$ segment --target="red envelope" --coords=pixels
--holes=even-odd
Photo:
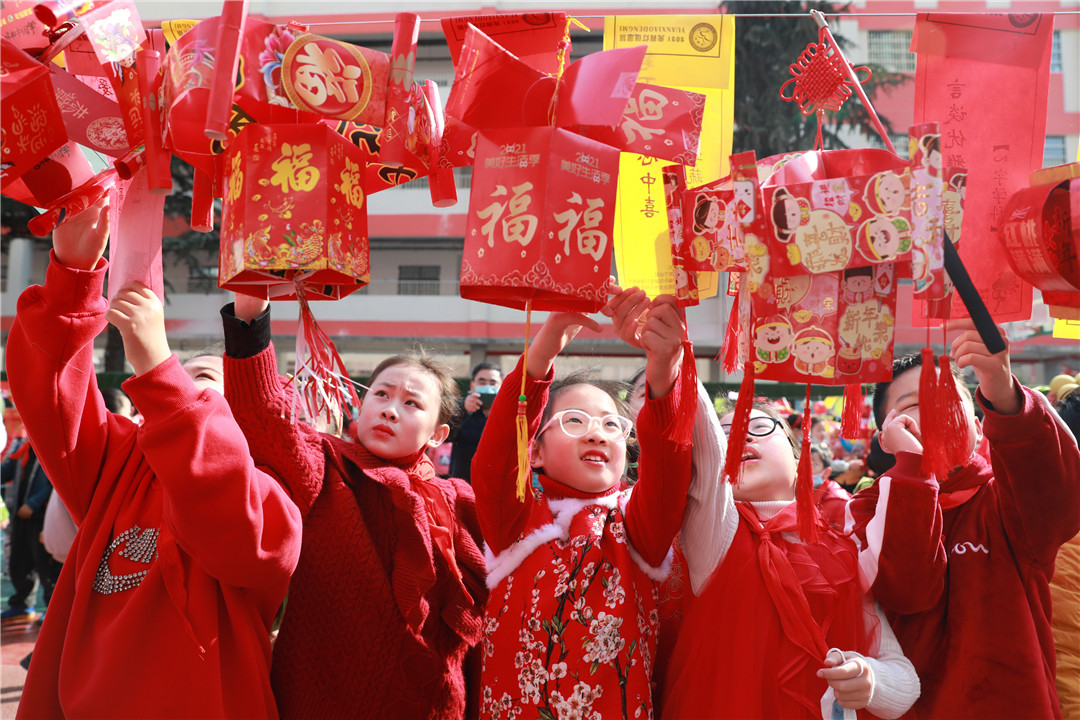
[[[58,66],[52,65],[50,71],[58,106],[63,115],[68,136],[84,146],[115,158],[127,153],[132,146],[128,138],[118,103],[106,97]]]
[[[474,26],[486,35],[496,39],[501,46],[527,64],[544,73],[555,75],[559,69],[557,51],[565,36],[567,41],[566,50],[568,56],[570,49],[569,38],[567,34],[567,15],[563,12],[550,13],[525,13],[463,16],[444,18],[442,24],[453,64],[457,67],[469,27]]]
[[[463,257],[460,290],[462,297],[522,309],[532,300],[532,309],[595,312],[605,303],[612,256],[612,239],[618,168],[618,150],[551,126],[484,131],[478,142]]]
[[[48,69],[15,45],[5,40],[0,40],[0,63],[4,72],[0,76],[0,97],[3,103],[3,112],[0,116],[0,160],[0,186],[6,187],[9,183],[22,175],[63,145],[67,140],[62,114],[57,106]]]
[[[631,97],[627,99],[620,121],[613,125],[570,125],[573,131],[625,151],[691,166],[696,165],[706,96],[697,93],[644,83],[636,83]]]
[[[231,144],[224,157],[226,185],[222,219],[219,282],[222,288],[274,299],[295,299],[295,284],[304,286],[308,299],[338,299],[366,285],[370,277],[364,165],[356,147],[324,125],[251,125],[246,126]]]

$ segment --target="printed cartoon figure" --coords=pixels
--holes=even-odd
[[[891,171],[884,171],[873,176],[867,184],[863,196],[864,202],[873,214],[880,215],[894,215],[909,206],[908,192],[903,177]]]
[[[845,270],[842,283],[843,299],[846,303],[855,304],[869,301],[873,296],[873,268],[868,266]]]
[[[676,292],[676,298],[681,301],[686,300],[694,302],[698,299],[698,291],[694,279],[689,271],[681,265],[677,265],[673,267]]]
[[[832,377],[834,371],[830,364],[834,351],[834,342],[830,335],[824,330],[815,326],[810,326],[800,331],[794,338],[794,346],[792,352],[795,357],[795,370],[805,375],[816,375],[824,377]]]
[[[754,185],[751,181],[737,180],[733,182],[734,194],[734,210],[740,223],[745,224],[749,224],[755,222],[754,201]]]
[[[945,186],[942,201],[944,216],[945,231],[949,236],[955,246],[959,245],[961,234],[961,224],[963,213],[963,204],[966,194],[966,172],[955,172]]]
[[[702,235],[708,232],[715,232],[724,220],[724,211],[721,201],[700,192],[695,199],[693,215],[693,230],[695,235]]]
[[[912,250],[911,262],[912,260],[912,276],[915,293],[923,292],[932,282],[933,278],[930,269],[929,257],[927,251],[923,248],[917,247]]]
[[[760,321],[756,326],[754,336],[754,345],[757,358],[765,363],[781,363],[789,359],[792,340],[792,329],[789,321],[779,315],[771,315]]]
[[[858,373],[862,363],[862,358],[859,349],[851,346],[844,346],[839,350],[837,360],[837,370],[840,374],[853,375]]]
[[[919,147],[922,157],[922,165],[930,171],[932,175],[936,176],[942,167],[942,159],[940,147],[940,135],[935,133],[924,135],[919,139]]]
[[[785,243],[789,242],[794,236],[799,227],[809,222],[810,218],[810,204],[804,199],[793,196],[786,189],[782,188],[773,195],[771,217],[777,239]]]
[[[860,253],[865,259],[873,263],[879,263],[895,259],[900,254],[909,251],[912,244],[910,223],[902,218],[879,215],[863,223],[859,228],[857,235],[857,246]]]

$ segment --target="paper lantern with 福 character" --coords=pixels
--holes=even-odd
[[[292,299],[296,296],[295,285],[302,285],[308,299],[338,299],[366,285],[369,279],[369,260],[364,165],[355,146],[323,125],[278,125],[254,124],[246,126],[230,144],[224,159],[226,172],[219,263],[219,283],[222,288],[273,299]]]
[[[521,309],[531,299],[533,309],[595,312],[606,300],[612,252],[611,240],[618,168],[618,150],[559,128],[536,127],[482,132],[477,145],[460,287],[462,297]]]

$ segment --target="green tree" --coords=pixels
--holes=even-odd
[[[760,158],[785,152],[813,149],[817,129],[817,116],[804,117],[795,103],[782,101],[779,96],[780,87],[791,77],[789,69],[809,43],[818,41],[818,27],[808,11],[816,9],[828,16],[849,11],[849,5],[795,0],[777,0],[766,2],[751,0],[732,0],[721,4],[722,12],[738,15],[771,15],[775,17],[737,17],[735,51],[735,125],[733,141],[734,152],[754,150]],[[824,149],[848,147],[837,134],[841,126],[850,125],[867,137],[878,137],[867,110],[854,94],[838,112],[826,112],[822,133]],[[870,98],[880,89],[886,91],[907,81],[907,75],[890,72],[879,66],[870,66],[873,75],[863,86]],[[839,47],[846,54],[852,42],[837,34],[835,27],[829,26]],[[887,118],[880,117],[887,132],[894,131]]]

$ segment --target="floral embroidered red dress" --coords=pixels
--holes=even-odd
[[[487,550],[489,596],[482,637],[481,716],[487,718],[555,719],[652,717],[651,677],[657,642],[659,587],[670,563],[670,545],[681,523],[690,476],[690,426],[675,420],[693,412],[695,377],[685,363],[675,388],[665,398],[647,401],[638,419],[638,433],[642,448],[638,483],[631,489],[615,487],[604,493],[586,494],[541,475],[538,484],[522,503],[515,496],[516,463],[514,425],[517,398],[511,393],[498,394],[472,466],[472,479]],[[551,376],[541,381],[525,379],[530,439],[536,435]],[[521,387],[521,363],[503,382],[510,388]]]

